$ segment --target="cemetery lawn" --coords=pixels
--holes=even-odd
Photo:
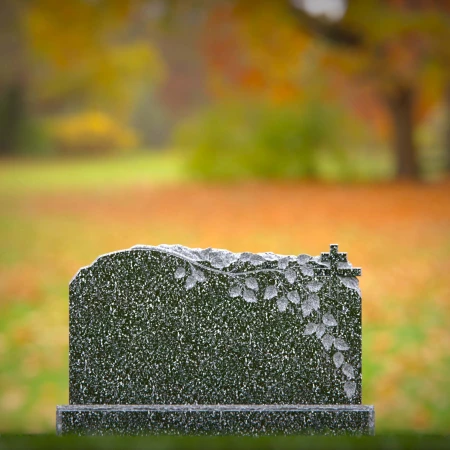
[[[185,177],[180,159],[165,155],[137,155],[132,157],[90,161],[0,162],[0,433],[53,433],[56,404],[68,403],[68,283],[79,268],[90,263],[100,254],[141,244],[179,243],[193,247],[216,247],[239,251],[271,251],[284,254],[309,253],[315,255],[329,250],[329,243],[338,243],[341,251],[348,252],[350,262],[363,268],[361,283],[363,302],[363,403],[375,405],[377,433],[415,431],[445,434],[450,428],[450,334],[448,325],[450,317],[450,181],[427,183],[329,184],[306,182],[250,182],[231,184],[203,184]]]

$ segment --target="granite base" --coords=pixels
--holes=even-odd
[[[249,436],[268,435],[294,435],[298,434],[317,435],[374,435],[374,406],[356,405],[65,405],[57,407],[56,431],[58,435],[74,434],[79,435],[159,435],[163,434],[178,435],[245,435]]]

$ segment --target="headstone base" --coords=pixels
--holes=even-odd
[[[322,434],[335,435],[343,434],[362,435],[374,435],[374,406],[356,405],[66,405],[57,407],[56,434],[99,435],[117,434],[122,435],[150,435],[154,434],[189,435],[245,435],[249,436],[268,435]]]

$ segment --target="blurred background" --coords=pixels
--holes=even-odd
[[[450,176],[450,0],[211,0],[207,1],[133,0],[0,0],[0,433],[53,433],[56,404],[68,404],[68,283],[79,267],[90,264],[98,255],[138,244],[178,243],[193,247],[216,247],[239,251],[319,254],[337,242],[355,266],[363,267],[363,403],[376,405],[377,432],[417,430],[432,433],[448,432],[450,425]]]

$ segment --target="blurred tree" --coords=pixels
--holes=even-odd
[[[0,68],[0,156],[9,155],[15,152],[19,145],[21,129],[26,116],[26,89],[28,76],[27,71],[26,48],[22,17],[24,2],[16,0],[2,0],[0,18],[0,53],[2,60]]]
[[[206,42],[216,92],[226,97],[231,91],[224,84],[224,78],[234,86],[263,96],[297,101],[303,96],[315,91],[328,101],[337,96],[336,87],[349,97],[360,114],[380,116],[379,109],[386,111],[392,137],[392,148],[395,156],[397,177],[416,179],[420,174],[416,143],[414,137],[415,127],[437,103],[447,98],[450,118],[450,95],[445,95],[450,73],[450,0],[312,0],[287,0],[283,2],[236,0],[232,2],[216,2],[211,11]],[[450,166],[450,136],[447,145]]]
[[[404,178],[416,178],[420,175],[414,138],[414,128],[417,118],[424,112],[416,109],[419,106],[424,109],[438,99],[439,95],[443,98],[445,82],[449,75],[450,7],[450,0],[349,0],[347,12],[340,21],[332,21],[324,16],[318,17],[308,13],[307,2],[300,0],[292,1],[292,9],[303,29],[318,37],[334,46],[328,61],[339,67],[354,78],[366,80],[376,86],[379,95],[386,107],[391,119],[393,139],[393,147],[396,157],[397,176]],[[344,0],[334,0],[338,3],[345,4]],[[450,138],[447,152],[450,156]],[[422,97],[422,103],[417,102]]]
[[[25,123],[29,117],[44,115],[50,116],[62,113],[77,113],[82,110],[105,110],[119,121],[128,120],[136,104],[136,99],[143,87],[156,84],[163,77],[163,65],[156,50],[151,44],[146,33],[138,25],[142,10],[148,2],[129,0],[72,0],[65,2],[54,0],[1,0],[0,27],[0,47],[3,61],[8,61],[0,69],[0,154],[14,154],[19,150]]]
[[[66,103],[69,99],[72,106],[93,107],[97,106],[106,107],[109,111],[123,118],[128,116],[138,94],[140,85],[155,83],[162,75],[162,64],[156,51],[146,39],[145,35],[134,25],[143,3],[130,0],[72,0],[62,4],[57,0],[35,0],[29,7],[26,21],[30,44],[35,64],[34,69],[35,99],[42,109],[49,111],[60,108],[60,103]]]

